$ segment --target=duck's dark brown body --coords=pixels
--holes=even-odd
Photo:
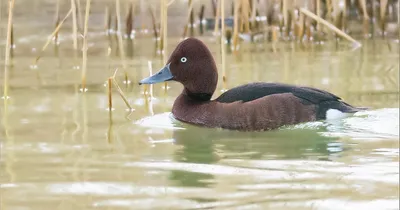
[[[297,97],[290,93],[278,94],[271,95],[247,102],[238,101],[230,103],[222,103],[215,100],[211,101],[199,101],[192,98],[183,92],[176,100],[173,106],[172,112],[175,118],[184,122],[210,127],[218,127],[227,129],[247,131],[256,130],[266,130],[275,129],[285,125],[294,124],[316,120],[316,109],[315,105],[304,105]]]

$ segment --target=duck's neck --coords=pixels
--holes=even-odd
[[[203,124],[207,123],[208,119],[210,118],[209,113],[211,116],[214,110],[213,104],[216,102],[210,100],[212,95],[213,94],[197,93],[193,93],[185,89],[176,99],[173,106],[172,111],[174,117],[181,121],[198,124]]]
[[[211,97],[212,97],[212,93],[195,93],[191,92],[187,89],[186,88],[182,91],[181,95],[185,96],[193,100],[194,101],[198,101],[200,103],[210,101]]]

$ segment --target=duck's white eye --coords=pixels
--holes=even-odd
[[[184,63],[188,60],[187,59],[186,57],[182,57],[181,60],[182,63]]]

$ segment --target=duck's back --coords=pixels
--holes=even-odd
[[[264,83],[261,82],[257,83],[251,83],[243,85],[233,88],[226,92],[220,95],[215,101],[222,103],[231,103],[236,101],[249,102],[268,96],[274,95],[278,95],[286,93],[292,94],[295,97],[291,97],[287,100],[293,100],[297,99],[304,105],[314,105],[315,107],[316,120],[326,119],[326,114],[329,109],[333,109],[338,110],[345,113],[353,113],[362,110],[362,109],[354,107],[342,101],[341,102],[341,98],[329,92],[322,90],[310,87],[300,86],[278,83]],[[290,95],[284,95],[287,97]]]

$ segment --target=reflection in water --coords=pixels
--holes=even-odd
[[[329,149],[330,143],[338,139],[333,137],[326,137],[319,135],[316,130],[308,129],[302,129],[286,130],[256,133],[246,132],[236,132],[196,127],[191,126],[186,129],[178,129],[173,131],[173,139],[176,144],[182,146],[175,152],[174,159],[176,162],[206,164],[217,164],[220,159],[228,158],[244,160],[247,159],[299,159],[308,158],[314,156],[321,160],[327,160],[330,153],[336,153],[341,151],[340,145],[336,150]],[[170,179],[180,186],[201,187],[210,187],[214,176],[210,174],[180,170],[171,170]]]

